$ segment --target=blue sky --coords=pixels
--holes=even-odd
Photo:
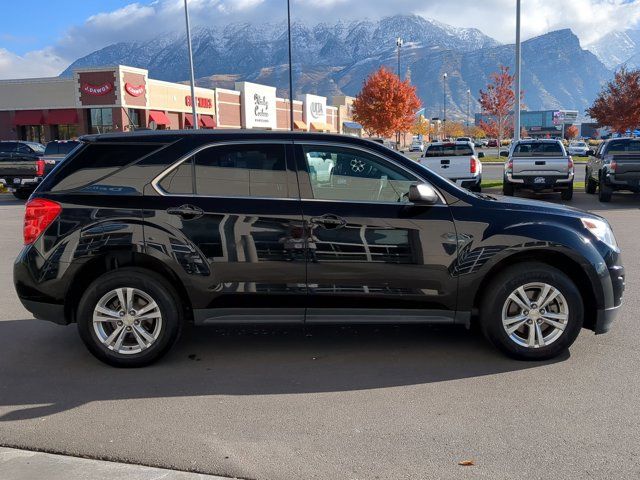
[[[183,0],[3,0],[0,24],[0,78],[16,78],[57,75],[76,59],[113,43],[124,41],[144,41],[166,33],[184,31]],[[291,0],[293,20],[311,23],[372,19],[397,14],[418,14],[457,27],[473,27],[506,44],[514,41],[515,0]],[[640,20],[640,0],[523,0],[523,39],[562,28],[571,28],[581,40],[583,46],[611,31],[637,27]],[[286,0],[189,0],[193,25],[222,25],[232,22],[252,22],[258,29],[261,22],[278,23],[286,18]]]
[[[63,35],[70,26],[82,23],[85,19],[94,14],[106,11],[113,11],[133,2],[129,0],[26,0],[19,1],[6,0],[2,2],[2,20],[0,24],[0,46],[21,55],[31,50],[40,49],[52,45],[57,39]],[[25,12],[25,3],[29,4],[29,10]]]

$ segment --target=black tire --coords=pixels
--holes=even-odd
[[[164,278],[154,272],[139,268],[128,267],[111,271],[104,274],[97,279],[87,288],[80,301],[77,312],[77,319],[79,334],[86,346],[93,355],[104,363],[117,367],[141,367],[151,364],[163,356],[173,345],[179,337],[183,325],[181,300],[172,287]],[[162,316],[162,322],[156,339],[150,346],[138,353],[120,353],[106,347],[100,340],[93,326],[93,312],[101,298],[114,289],[128,287],[137,289],[145,293],[155,301]]]
[[[583,325],[584,310],[582,297],[577,287],[569,277],[559,270],[546,264],[537,262],[527,262],[518,264],[508,268],[498,275],[488,286],[480,308],[481,328],[486,338],[499,349],[510,357],[522,360],[545,360],[558,356],[567,350],[573,343],[577,337]],[[534,348],[520,345],[509,337],[502,322],[502,313],[509,296],[522,285],[541,283],[550,285],[559,291],[566,301],[568,309],[568,316],[565,327],[555,340],[544,346],[538,346]],[[522,325],[522,330],[528,332],[529,325]],[[542,328],[551,328],[550,325],[543,324]]]
[[[30,190],[19,189],[21,190],[16,190],[12,193],[16,199],[23,200],[27,200],[33,192]]]
[[[515,190],[513,185],[509,183],[508,184],[506,180],[503,183],[503,195],[508,196],[514,196]]]
[[[585,192],[588,194],[595,194],[597,189],[597,182],[592,178],[590,173],[588,169],[586,169],[585,178]]]
[[[601,178],[600,181],[598,185],[598,198],[600,202],[606,203],[611,201],[612,193],[612,189],[604,184],[604,183]]]
[[[572,200],[573,194],[573,183],[571,183],[567,189],[561,191],[561,199],[565,201],[569,201]]]

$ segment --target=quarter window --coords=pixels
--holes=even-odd
[[[380,202],[408,202],[409,187],[419,180],[373,154],[344,147],[322,146],[303,146],[304,156],[308,169],[314,199],[332,200]]]

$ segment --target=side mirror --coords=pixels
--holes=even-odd
[[[485,153],[483,152],[478,152],[478,155],[477,155],[479,159],[481,158],[485,158]]]
[[[591,156],[595,155],[595,151],[592,149],[588,149],[590,150],[587,150],[586,154],[589,156]]]
[[[500,154],[499,152],[500,157],[508,157],[509,155],[508,151],[500,151]]]
[[[418,204],[432,205],[437,203],[439,199],[438,195],[433,187],[430,184],[423,183],[410,186],[408,198],[410,202]]]

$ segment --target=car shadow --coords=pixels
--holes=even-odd
[[[567,359],[569,354],[547,362],[522,362],[506,358],[484,341],[478,333],[461,327],[405,326],[309,327],[187,328],[179,342],[164,359],[144,369],[118,369],[104,365],[91,356],[81,343],[74,326],[62,327],[36,320],[0,321],[0,366],[0,408],[7,411],[0,418],[2,422],[44,417],[94,401],[167,397],[222,395],[267,395],[348,391],[430,383],[482,376],[538,367]]]

